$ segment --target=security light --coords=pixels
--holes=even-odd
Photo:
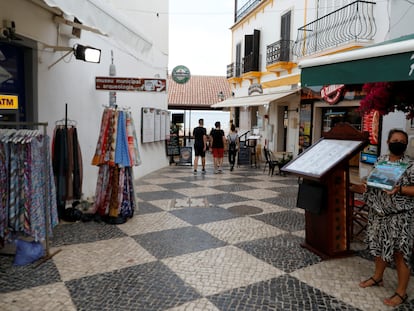
[[[100,63],[101,50],[89,46],[85,46],[78,44],[73,47],[75,58],[77,59],[85,61],[85,62]]]
[[[48,48],[53,49],[54,52],[61,51],[65,51],[67,52],[63,55],[52,64],[47,68],[50,69],[59,62],[67,56],[73,53],[76,59],[85,61],[86,62],[96,63],[100,63],[101,51],[100,49],[95,48],[88,46],[84,46],[79,44],[75,44],[73,47],[69,47],[55,46],[45,45],[45,48]]]

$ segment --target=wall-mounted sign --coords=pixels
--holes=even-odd
[[[370,112],[365,114],[363,118],[363,131],[365,131],[369,133],[369,138],[370,144],[375,145],[379,144],[378,143],[379,130],[380,120],[380,115],[378,111],[377,110],[373,110]]]
[[[4,95],[0,94],[0,109],[18,109],[19,105],[18,104],[18,96],[14,95]]]
[[[142,78],[144,79],[136,78],[114,77],[95,77],[95,88],[98,90],[121,91],[131,91],[154,92],[159,92],[166,91],[166,79],[158,79]]]
[[[250,85],[248,89],[248,95],[252,95],[250,94],[255,93],[263,94],[263,89],[261,84],[257,83],[254,83]]]
[[[187,83],[190,79],[191,77],[190,70],[186,67],[182,65],[181,65],[174,67],[172,71],[172,78],[176,83],[183,84]]]
[[[342,95],[345,86],[344,84],[341,84],[337,85],[330,85],[324,86],[321,90],[321,97],[327,102],[332,105],[337,103],[340,99]]]

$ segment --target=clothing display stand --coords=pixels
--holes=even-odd
[[[49,209],[45,206],[45,224],[46,228],[45,233],[45,249],[46,255],[41,258],[35,266],[35,268],[48,260],[61,251],[60,249],[51,254],[50,249],[49,233],[50,221],[50,213]],[[9,127],[12,126],[16,128],[23,126],[33,127],[34,126],[39,126],[43,127],[43,134],[46,139],[47,134],[47,130],[48,122],[0,122],[0,127],[3,126]],[[44,155],[44,159],[45,173],[47,170],[47,155],[46,140],[43,146],[44,149],[42,153]],[[47,184],[44,187],[44,192],[45,198],[49,198],[49,190]]]
[[[59,218],[66,220],[66,211],[67,203],[71,201],[72,205],[76,201],[81,200],[82,196],[82,184],[83,174],[81,162],[82,158],[76,127],[77,122],[68,118],[68,105],[66,102],[65,107],[65,114],[64,118],[56,121],[52,141],[52,159],[53,173],[55,177],[58,214]]]

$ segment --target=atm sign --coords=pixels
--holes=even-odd
[[[18,109],[18,96],[14,95],[4,95],[0,94],[0,109]]]

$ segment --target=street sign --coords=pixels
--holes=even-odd
[[[166,80],[164,79],[137,78],[115,77],[95,77],[95,86],[96,90],[122,91],[127,91],[150,92],[159,92],[166,91]]]

